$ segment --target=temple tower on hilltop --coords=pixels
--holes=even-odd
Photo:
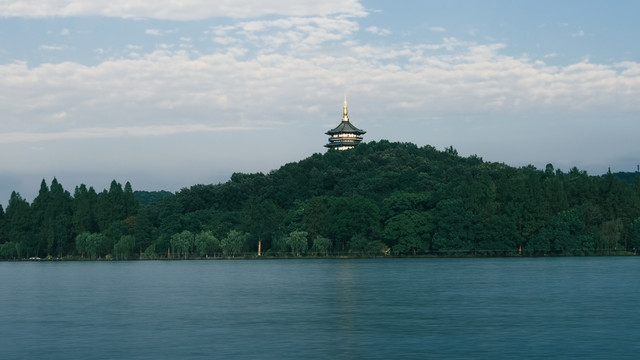
[[[330,135],[329,142],[325,147],[335,150],[347,150],[356,147],[363,140],[362,135],[366,133],[366,132],[353,126],[349,120],[346,96],[345,96],[343,110],[343,115],[341,123],[333,129],[326,132],[327,135]]]

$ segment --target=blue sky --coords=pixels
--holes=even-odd
[[[70,191],[82,182],[101,191],[113,179],[131,182],[135,190],[176,190],[198,183],[224,183],[233,172],[267,172],[325,149],[325,131],[340,123],[343,95],[347,93],[351,122],[367,131],[365,141],[384,139],[443,147],[454,146],[462,156],[476,154],[487,160],[543,168],[548,162],[566,171],[575,166],[592,174],[635,170],[640,160],[640,143],[635,138],[640,132],[640,49],[636,44],[640,29],[634,22],[640,1],[448,1],[266,0],[180,0],[90,0],[0,0],[0,204],[15,189],[31,202],[41,180],[56,177]]]

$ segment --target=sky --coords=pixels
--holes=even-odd
[[[452,145],[462,156],[477,155],[488,161],[543,169],[548,162],[566,172],[574,166],[593,175],[621,171],[635,171],[640,161],[640,59],[639,1],[542,0],[530,1],[495,0],[397,1],[363,0],[0,0],[0,203],[5,205],[13,190],[31,202],[44,178],[49,185],[54,176],[69,192],[82,183],[101,191],[113,180],[131,183],[134,190],[177,190],[194,185],[226,182],[233,172],[267,172],[324,151],[328,136],[323,134],[341,121],[343,97],[347,96],[351,123],[366,131],[365,141],[391,140],[433,146],[441,150]]]

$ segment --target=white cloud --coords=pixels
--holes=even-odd
[[[376,27],[378,26],[372,26],[367,28],[364,30],[373,34],[384,36],[391,34],[391,31],[387,29]]]
[[[323,1],[307,0],[188,0],[181,1],[169,0],[138,0],[134,2],[127,0],[17,0],[0,3],[0,17],[23,17],[32,18],[78,16],[100,16],[130,18],[146,18],[180,20],[188,20],[218,17],[253,18],[268,15],[302,16],[319,15],[327,15],[340,13],[355,16],[364,16],[366,12],[358,0],[327,0]]]
[[[111,138],[136,137],[164,136],[186,133],[218,132],[231,131],[239,131],[256,130],[256,127],[240,126],[209,126],[202,124],[187,124],[183,125],[136,126],[101,127],[70,129],[66,131],[56,132],[12,132],[0,134],[0,144],[68,140],[106,139]],[[66,114],[54,114],[54,117],[59,116],[66,117]]]
[[[434,32],[438,32],[440,33],[442,32],[446,32],[446,29],[442,27],[430,27],[430,31]]]
[[[66,111],[62,111],[62,112],[54,114],[51,117],[54,122],[59,121],[65,119],[68,115],[68,113]]]
[[[155,36],[163,36],[168,35],[175,34],[179,32],[179,29],[159,30],[161,29],[146,29],[144,34]]]
[[[238,41],[236,38],[232,37],[223,37],[217,36],[212,39],[213,42],[223,45],[229,45],[235,43],[239,42]]]
[[[264,53],[248,54],[243,48],[228,48],[225,53],[197,55],[181,50],[158,50],[135,59],[110,60],[91,67],[69,62],[28,67],[26,63],[0,64],[0,106],[3,110],[0,126],[4,132],[3,138],[6,143],[11,138],[26,141],[66,138],[127,135],[144,136],[196,129],[227,129],[265,127],[277,128],[283,124],[318,121],[314,118],[298,119],[298,112],[291,112],[292,101],[298,109],[328,109],[338,95],[346,91],[367,100],[361,112],[378,116],[386,111],[388,116],[417,119],[465,114],[471,116],[499,111],[505,113],[537,113],[547,111],[640,111],[636,96],[640,91],[640,65],[634,61],[610,65],[582,62],[563,67],[548,66],[544,62],[501,55],[502,44],[484,45],[457,43],[451,48],[451,38],[433,46],[390,48],[358,45],[344,48],[339,55],[323,52],[272,54]],[[49,131],[53,118],[56,131]],[[457,51],[443,53],[448,47]],[[298,45],[286,43],[293,48]]]
[[[51,51],[61,51],[65,49],[65,46],[55,45],[42,45],[38,47],[40,50]]]
[[[581,29],[577,31],[570,36],[574,37],[584,37],[585,33],[585,32]]]
[[[622,75],[630,77],[639,77],[640,75],[640,63],[628,61],[624,61],[626,62],[621,62],[614,65],[617,68],[622,69]]]
[[[65,36],[69,36],[70,34],[70,30],[65,28],[66,29],[63,29],[60,33],[60,35]]]
[[[316,49],[328,42],[345,41],[360,28],[357,22],[340,16],[332,17],[293,17],[274,20],[240,22],[236,25],[230,26],[220,26],[212,28],[210,33],[214,34],[213,41],[222,45],[237,44],[256,47],[261,53],[268,53],[285,46],[292,51],[303,51]]]

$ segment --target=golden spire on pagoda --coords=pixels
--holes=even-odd
[[[344,97],[343,116],[342,121],[349,121],[348,115],[347,102],[346,97],[346,93],[344,96]]]

